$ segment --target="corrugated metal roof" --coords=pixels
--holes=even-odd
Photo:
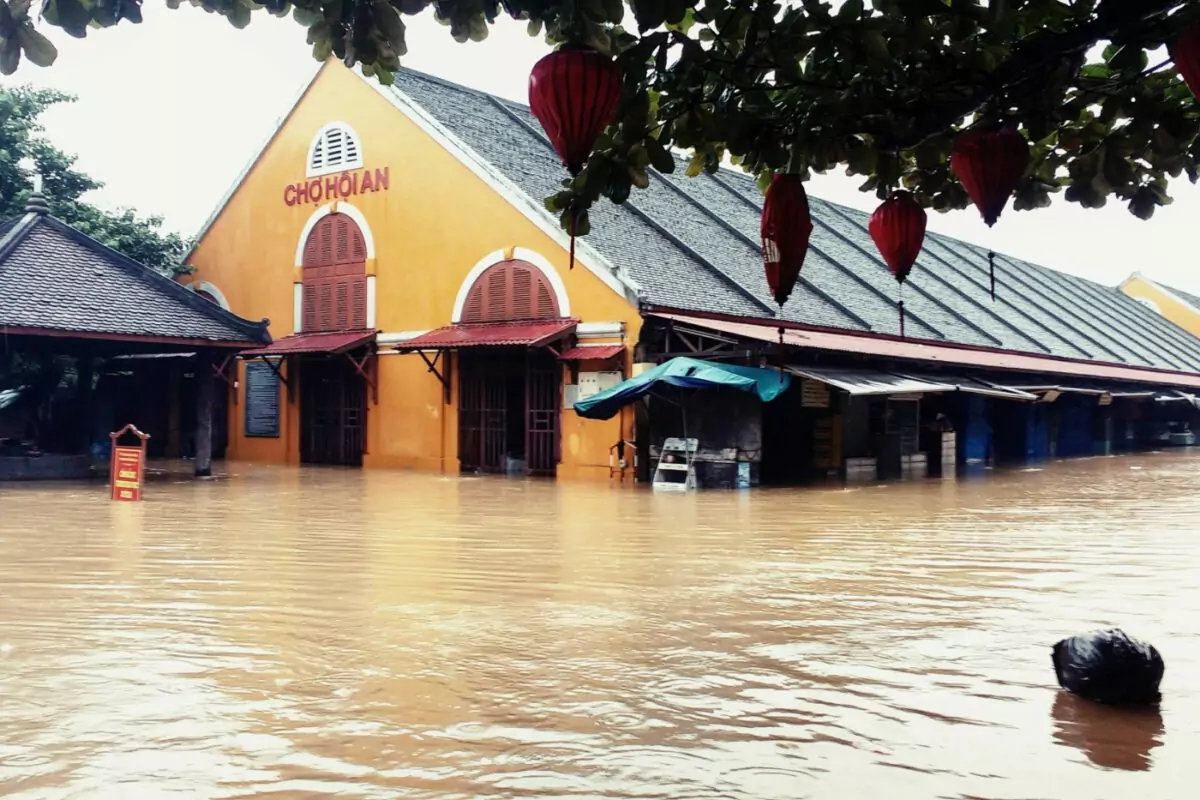
[[[595,345],[573,347],[565,351],[559,356],[559,360],[567,361],[606,360],[625,353],[625,345]]]
[[[1200,341],[1144,306],[1112,288],[999,254],[997,300],[990,300],[986,249],[930,232],[917,266],[904,289],[908,338],[1034,355],[1184,371],[1200,371]],[[730,170],[686,179],[682,160],[673,175],[653,174],[649,189],[633,192],[622,206],[603,201],[594,207],[588,242],[613,265],[628,271],[650,306],[756,318],[770,317],[776,310],[762,274],[759,229],[762,196],[749,176]],[[868,214],[811,197],[814,229],[801,283],[779,318],[790,322],[860,333],[898,335],[897,288],[867,232]],[[559,190],[566,171],[527,107],[410,71],[399,72],[394,86],[537,202]]]
[[[396,346],[397,350],[411,351],[418,350],[443,350],[482,347],[525,346],[529,347],[538,346],[554,341],[574,329],[579,321],[575,319],[552,319],[514,322],[449,325],[405,341]]]
[[[245,358],[307,354],[333,354],[346,352],[375,339],[376,331],[353,330],[349,331],[293,334],[275,341],[265,347],[240,353]]]
[[[270,342],[265,322],[257,323],[238,317],[172,280],[132,260],[51,216],[30,214],[9,227],[0,250],[0,328],[53,331],[98,337],[173,339],[232,344]]]

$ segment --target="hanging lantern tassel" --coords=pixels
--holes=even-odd
[[[778,344],[778,358],[779,366],[780,386],[784,381],[786,354],[784,340],[784,327],[779,327],[778,332],[779,337]]]
[[[576,243],[576,214],[573,209],[570,216],[569,229],[570,242],[569,249],[569,270],[573,270],[575,261]]]
[[[996,279],[995,278],[995,252],[989,249],[988,255],[990,283],[990,294],[993,301],[995,300]]]
[[[876,209],[869,221],[868,230],[888,268],[899,284],[899,298],[898,302],[900,337],[905,337],[905,320],[903,296],[903,285],[912,269],[923,245],[927,220],[926,212],[908,191],[896,191]]]
[[[1029,143],[1015,128],[1006,127],[998,130],[973,130],[962,134],[955,140],[950,157],[950,167],[989,227],[995,224],[1028,167],[1029,161]],[[995,277],[991,254],[989,254],[991,287],[991,299],[995,299]]]

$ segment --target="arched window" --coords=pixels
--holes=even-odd
[[[363,157],[359,138],[350,126],[341,122],[333,122],[322,127],[315,136],[310,146],[306,173],[309,178],[363,167]]]
[[[302,285],[302,329],[307,332],[365,329],[367,320],[367,287],[366,264],[367,252],[364,237],[358,225],[346,214],[336,213],[325,216],[314,226],[305,243],[303,254]]]
[[[476,323],[559,317],[560,312],[555,293],[543,272],[530,263],[519,260],[506,260],[495,264],[483,271],[475,281],[467,295],[460,322]]]

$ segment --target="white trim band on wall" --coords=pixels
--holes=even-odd
[[[367,329],[372,329],[376,328],[376,281],[377,279],[375,275],[368,275],[366,279],[366,317],[365,324]]]
[[[546,258],[535,251],[520,247],[514,247],[512,253],[512,259],[526,262],[538,269],[545,277],[555,294],[561,317],[570,317],[570,303],[565,285],[551,262]],[[470,290],[480,275],[490,267],[505,261],[506,251],[502,249],[488,254],[475,264],[460,286],[451,316],[451,323],[460,323]]]
[[[300,333],[303,329],[303,284],[300,282],[294,282],[293,287],[293,324],[292,329],[294,333]]]
[[[576,335],[578,339],[617,338],[624,336],[625,323],[621,321],[614,322],[581,322],[576,329]]]

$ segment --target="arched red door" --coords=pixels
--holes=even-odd
[[[561,369],[553,355],[544,350],[502,349],[483,351],[463,350],[460,357],[459,444],[460,467],[465,471],[504,472],[521,462],[527,474],[554,476],[559,457],[559,417]],[[541,270],[522,260],[505,260],[483,271],[468,290],[460,321],[465,324],[495,323],[560,317],[560,308],[553,288]]]
[[[302,331],[308,333],[360,330],[367,328],[367,289],[365,237],[357,224],[348,215],[336,213],[322,218],[312,230],[305,242],[302,265]],[[361,467],[366,441],[367,397],[365,381],[344,355],[305,357],[300,364],[300,392],[301,462]]]

